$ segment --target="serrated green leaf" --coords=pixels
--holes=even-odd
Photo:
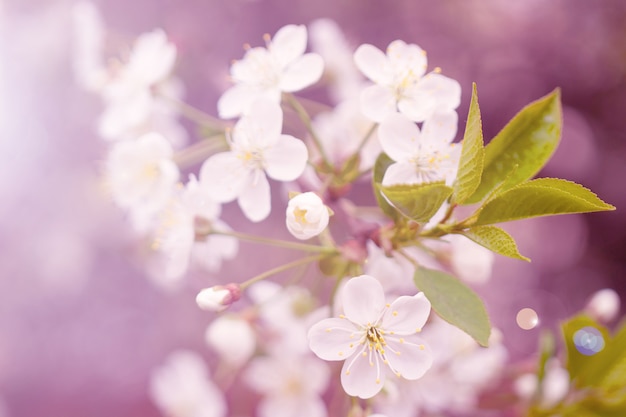
[[[386,198],[381,195],[380,187],[385,173],[387,169],[394,161],[384,153],[381,153],[378,157],[373,168],[372,183],[374,195],[379,206],[386,215],[395,221],[400,215],[398,211],[388,202]]]
[[[462,150],[458,170],[457,177],[453,186],[453,192],[451,200],[452,204],[463,204],[469,197],[473,195],[480,183],[483,169],[484,155],[482,125],[480,111],[478,103],[476,84],[474,82],[471,101],[464,136],[462,143]]]
[[[546,164],[556,149],[560,140],[562,125],[562,114],[560,100],[560,93],[558,89],[523,108],[496,136],[485,148],[484,166],[480,184],[476,191],[465,203],[470,204],[480,202],[498,185],[506,181],[507,186],[503,191],[535,176]],[[516,164],[518,166],[513,175],[509,175]]]
[[[491,329],[490,321],[483,303],[476,293],[456,278],[444,272],[418,267],[414,275],[414,281],[418,289],[424,293],[439,316],[451,324],[464,331],[478,342],[482,346],[488,346]]]
[[[530,259],[520,254],[515,241],[506,231],[496,226],[476,226],[464,231],[460,233],[480,245],[498,254],[517,259],[528,261],[530,262]]]
[[[381,193],[388,198],[392,205],[407,217],[419,223],[427,223],[452,193],[452,188],[446,186],[444,182],[435,182],[422,184],[406,185],[380,186]]]
[[[518,185],[487,202],[480,210],[476,222],[471,225],[486,225],[535,217],[561,214],[582,213],[614,210],[615,207],[602,201],[590,190],[578,184],[566,180],[551,178],[540,178]]]

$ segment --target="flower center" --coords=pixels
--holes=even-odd
[[[301,209],[297,206],[294,210],[294,216],[296,220],[299,224],[305,225],[308,223],[306,219],[307,210],[305,209]]]
[[[384,347],[387,345],[383,336],[385,332],[377,327],[372,326],[367,329],[366,338],[370,348],[381,354],[381,355],[385,353]]]

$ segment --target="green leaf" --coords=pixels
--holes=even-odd
[[[381,195],[380,187],[385,173],[387,169],[394,161],[384,153],[381,153],[378,157],[373,168],[373,191],[378,204],[382,211],[389,217],[395,221],[399,216],[399,212],[388,202],[386,198]]]
[[[452,188],[446,186],[444,182],[435,182],[422,184],[406,185],[380,186],[381,193],[388,198],[392,205],[407,217],[419,223],[427,223],[452,193]]]
[[[594,334],[589,331],[592,328],[599,333],[605,345],[610,342],[610,336],[607,329],[586,315],[578,315],[565,322],[562,326],[562,330],[567,351],[567,362],[566,366],[572,380],[578,387],[593,386],[597,386],[601,380],[595,375],[596,370],[604,373],[608,364],[605,356],[607,352],[605,348],[597,353],[591,355],[582,353],[576,342],[578,332],[582,331],[588,334]]]
[[[480,245],[498,254],[517,259],[528,261],[530,261],[530,259],[520,254],[515,241],[506,231],[496,226],[476,226],[464,231],[460,233]]]
[[[491,327],[487,313],[483,303],[476,293],[456,278],[444,272],[418,267],[414,275],[414,281],[418,289],[424,293],[439,316],[448,322],[462,330],[476,340],[482,346],[488,346]]]
[[[547,178],[540,178],[520,184],[489,201],[480,209],[477,219],[471,226],[492,224],[534,217],[563,214],[580,213],[615,210],[615,207],[604,202],[588,189],[578,184],[561,179]]]
[[[476,203],[484,199],[493,189],[506,180],[506,187],[502,191],[521,183],[535,176],[546,164],[556,149],[560,139],[562,127],[562,114],[560,100],[560,93],[558,88],[546,96],[524,107],[496,136],[485,148],[484,166],[480,184],[476,191],[465,203],[469,204]],[[513,175],[509,175],[516,164],[517,168]]]
[[[481,176],[483,169],[484,155],[482,125],[480,111],[478,103],[476,84],[474,83],[468,116],[464,136],[462,143],[462,149],[456,181],[453,186],[453,192],[451,200],[452,204],[463,204],[468,198],[474,194],[481,181]]]

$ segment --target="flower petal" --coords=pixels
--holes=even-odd
[[[414,164],[409,162],[399,162],[389,166],[384,175],[382,182],[382,186],[388,186],[402,184],[417,184],[421,182],[421,180],[417,170]]]
[[[341,294],[343,307],[345,316],[354,323],[365,326],[369,324],[374,324],[378,319],[382,310],[385,306],[385,300],[383,288],[379,281],[373,277],[366,275],[362,275],[349,280],[344,287]]]
[[[360,106],[363,114],[370,119],[376,122],[380,122],[386,118],[389,115],[397,112],[396,107],[396,99],[390,88],[378,85],[374,85],[364,89],[360,95]]]
[[[456,111],[448,111],[446,112],[439,112],[434,114],[425,121],[422,127],[422,141],[428,146],[433,146],[433,148],[438,148],[445,147],[454,140],[457,132],[458,118]]]
[[[391,83],[391,74],[387,71],[388,63],[387,56],[380,50],[374,46],[369,44],[363,44],[354,52],[354,61],[358,69],[369,79],[376,83],[385,85]]]
[[[258,170],[251,174],[247,183],[240,194],[238,200],[239,205],[246,217],[253,222],[258,222],[264,220],[271,213],[271,196],[270,185],[264,172]]]
[[[418,151],[421,138],[421,133],[416,124],[401,114],[396,113],[390,115],[383,120],[378,129],[378,135],[381,146],[384,152],[395,161],[406,161],[414,156]]]
[[[392,331],[397,335],[410,335],[420,331],[426,322],[430,313],[431,308],[431,304],[422,292],[412,296],[402,296],[398,298],[392,303],[383,316],[381,326],[386,331]]]
[[[398,103],[398,109],[412,120],[416,122],[420,122],[426,120],[435,112],[444,112],[454,110],[460,105],[461,87],[457,81],[439,74],[429,73],[417,83],[416,87],[406,94]]]
[[[307,43],[307,28],[303,25],[287,25],[278,30],[272,39],[268,48],[272,55],[279,63],[281,67],[284,67],[300,56],[305,52]]]
[[[281,135],[283,119],[283,114],[279,104],[267,98],[262,97],[254,100],[245,115],[238,121],[233,130],[233,142],[245,150],[257,151],[258,149],[276,145]]]
[[[280,80],[279,87],[281,91],[289,92],[293,92],[301,90],[319,81],[324,71],[324,63],[323,59],[320,55],[313,53],[308,53],[297,59],[286,68],[281,75]]]
[[[238,197],[242,191],[249,175],[249,171],[239,158],[232,152],[222,152],[212,156],[204,162],[200,170],[200,182],[212,200],[219,202],[226,202],[231,201]]]
[[[433,362],[432,352],[428,346],[423,344],[419,338],[414,337],[403,339],[402,338],[386,337],[387,347],[385,355],[390,367],[397,372],[399,372],[401,377],[411,380],[419,379],[429,370]]]
[[[377,354],[372,353],[371,358],[372,362],[370,362],[370,355],[365,349],[365,357],[362,353],[358,352],[352,357],[345,361],[341,373],[341,382],[345,392],[349,395],[359,397],[365,399],[370,398],[377,394],[382,389],[387,371],[386,367],[379,358]]]
[[[359,342],[358,328],[348,320],[339,318],[329,318],[321,321],[311,327],[308,333],[309,347],[319,358],[331,361],[344,360],[352,355],[357,347],[362,346]]]
[[[289,135],[280,135],[278,141],[275,146],[266,150],[264,154],[265,169],[270,178],[281,181],[291,181],[297,179],[304,171],[308,157],[308,151],[305,144],[301,140]]]
[[[427,59],[425,51],[415,44],[407,44],[401,40],[395,40],[388,45],[386,52],[391,65],[394,70],[394,74],[398,79],[403,80],[408,77],[411,79],[416,80],[420,78],[425,74],[427,66]]]
[[[219,117],[225,119],[234,118],[240,116],[248,107],[255,94],[250,88],[242,84],[238,84],[231,87],[221,95],[217,103]]]

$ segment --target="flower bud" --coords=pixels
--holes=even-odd
[[[196,303],[202,310],[219,312],[224,310],[239,299],[241,295],[241,291],[239,285],[235,284],[229,284],[225,286],[215,286],[201,290],[196,297]]]
[[[305,240],[318,235],[327,227],[329,220],[329,211],[319,196],[312,192],[307,192],[302,194],[298,194],[289,201],[286,213],[286,225],[291,234],[298,239]]]

